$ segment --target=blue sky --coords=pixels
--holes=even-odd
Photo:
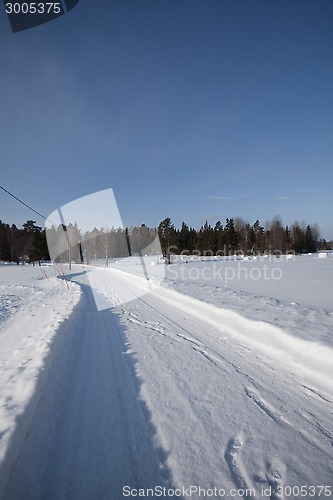
[[[177,227],[184,221],[198,229],[207,219],[212,224],[227,217],[242,217],[252,224],[258,217],[263,224],[278,214],[285,225],[295,222],[318,223],[322,237],[333,238],[333,139],[333,6],[330,0],[281,0],[274,2],[263,0],[100,0],[96,2],[83,0],[70,12],[51,23],[12,35],[2,4],[0,10],[0,89],[1,185],[45,215],[77,198],[112,187],[125,225],[145,223],[154,227],[168,215]],[[35,215],[0,191],[0,219],[19,225]]]

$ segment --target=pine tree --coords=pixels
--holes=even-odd
[[[316,252],[317,243],[315,239],[311,228],[310,225],[308,225],[305,232],[304,241],[304,251],[307,253],[312,253]]]
[[[46,234],[45,230],[42,230],[34,232],[31,246],[28,253],[29,261],[33,263],[37,261],[41,266],[41,260],[50,260],[46,238]]]
[[[4,223],[0,220],[0,260],[3,261],[9,261],[11,260],[10,247],[8,236],[9,230],[9,225]]]
[[[234,226],[234,222],[233,218],[229,219],[227,217],[224,231],[226,238],[226,242],[229,253],[234,254],[237,249],[238,243],[238,236]]]
[[[293,225],[292,232],[292,249],[293,249],[295,253],[299,254],[304,252],[305,246],[305,236],[304,232],[297,222]]]
[[[176,232],[173,224],[172,223],[170,218],[167,218],[160,222],[158,228],[158,232],[160,240],[163,256],[167,259],[167,263],[171,262],[170,252],[172,246],[176,247]]]

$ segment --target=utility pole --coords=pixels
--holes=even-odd
[[[68,245],[68,249],[69,265],[69,270],[71,270],[71,248],[70,239],[68,233],[67,228],[65,224],[62,224],[63,230],[65,234],[67,241]]]

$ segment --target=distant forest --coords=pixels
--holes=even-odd
[[[227,218],[224,225],[219,220],[213,227],[207,222],[198,230],[183,223],[179,229],[175,228],[170,218],[165,218],[157,228],[150,228],[144,224],[124,229],[118,228],[105,229],[97,228],[83,234],[75,223],[48,229],[48,240],[52,242],[52,258],[58,262],[71,260],[75,262],[84,262],[89,263],[103,258],[108,266],[109,259],[144,253],[156,253],[160,250],[157,235],[164,255],[184,253],[202,255],[232,255],[238,252],[248,256],[267,253],[284,253],[293,252],[297,254],[333,249],[333,242],[320,239],[317,226],[301,225],[296,222],[291,226],[283,226],[279,218],[275,218],[264,227],[258,220],[252,225],[239,218]],[[14,224],[10,225],[0,221],[0,260],[10,262],[39,262],[50,259],[45,230],[36,225],[36,221],[28,220],[20,229]]]
[[[318,226],[300,225],[297,221],[290,227],[282,225],[281,221],[278,217],[267,223],[265,228],[258,220],[252,225],[240,218],[227,218],[224,225],[218,220],[214,227],[206,222],[199,230],[189,227],[183,222],[180,229],[175,229],[169,217],[161,222],[158,228],[161,243],[163,250],[173,246],[172,253],[180,253],[186,250],[190,253],[196,252],[200,255],[218,255],[232,255],[238,252],[244,255],[254,255],[268,253],[282,253],[293,252],[297,254],[315,252],[319,250],[332,249],[333,241],[328,242],[324,239],[320,239]]]

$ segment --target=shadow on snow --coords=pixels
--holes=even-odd
[[[0,495],[3,500],[30,499],[52,499],[89,500],[94,498],[116,500],[124,498],[123,487],[136,488],[173,487],[170,473],[166,465],[167,454],[156,442],[156,433],[149,410],[139,396],[141,382],[135,373],[135,358],[126,352],[126,336],[118,317],[110,309],[97,312],[92,292],[84,272],[67,275],[66,279],[74,281],[78,278],[83,291],[82,297],[69,319],[62,324],[56,334],[43,370],[39,376],[35,393],[24,413],[19,417],[10,447],[1,468]]]

